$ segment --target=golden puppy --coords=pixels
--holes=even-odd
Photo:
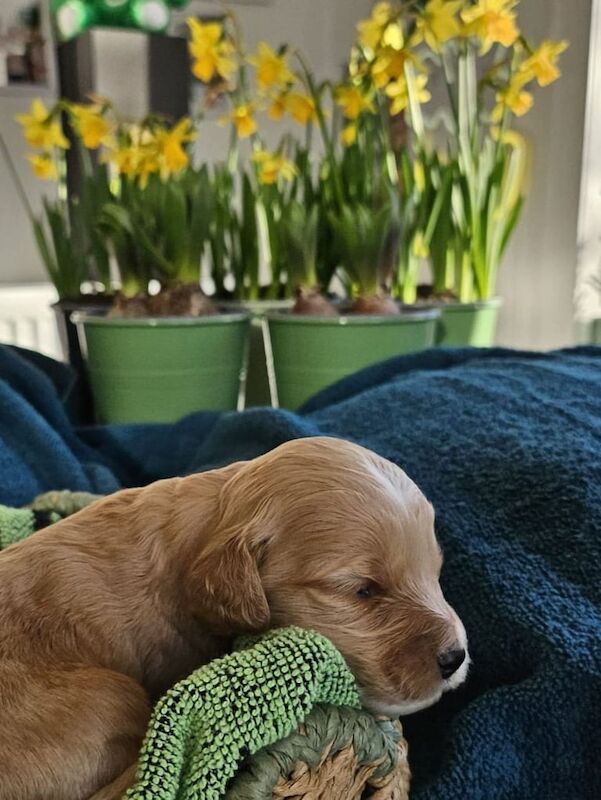
[[[137,756],[154,700],[170,686],[202,664],[227,651],[235,634],[292,624],[314,629],[328,636],[342,652],[356,676],[368,708],[391,714],[409,713],[430,704],[465,679],[468,662],[464,627],[443,596],[438,582],[442,559],[433,531],[433,510],[415,485],[397,466],[358,446],[333,438],[293,440],[260,458],[207,473],[158,482],[146,488],[122,491],[0,553],[0,800],[82,800],[115,800],[133,781]]]

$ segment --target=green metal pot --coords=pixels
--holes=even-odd
[[[288,313],[268,313],[264,319],[265,345],[273,405],[293,409],[298,407],[317,392],[340,379],[365,367],[391,357],[427,348],[434,344],[438,309],[404,312],[401,316],[347,315],[336,317],[305,316]]]
[[[238,408],[242,398],[248,334],[249,318],[247,313],[226,313],[196,318],[159,318],[123,319],[77,313],[72,316],[78,328],[90,378],[97,420],[104,423],[147,422],[171,422],[198,410],[230,410]]]
[[[489,300],[470,303],[454,303],[440,304],[440,316],[437,329],[436,344],[440,346],[458,347],[462,346],[491,347],[495,341],[498,318],[502,302],[501,298],[493,298]]]
[[[577,322],[575,328],[575,336],[576,340],[579,344],[590,345],[601,345],[601,319],[595,319],[588,322]]]

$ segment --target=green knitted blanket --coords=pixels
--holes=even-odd
[[[320,635],[297,628],[272,630],[259,638],[239,640],[234,652],[201,668],[167,692],[155,707],[140,757],[136,783],[126,794],[127,800],[217,800],[223,796],[229,782],[245,758],[289,735],[304,721],[316,704],[328,704],[360,708],[355,682],[342,657],[330,642]],[[53,493],[38,499],[29,509],[10,509],[0,506],[0,549],[86,505],[94,496]]]
[[[286,628],[272,631],[255,640],[239,642],[241,649],[201,668],[172,688],[156,705],[141,754],[136,784],[125,796],[132,800],[217,800],[223,796],[229,781],[245,758],[289,735],[303,722],[317,702],[359,708],[360,704],[353,677],[339,654],[330,642],[320,635],[296,628]]]

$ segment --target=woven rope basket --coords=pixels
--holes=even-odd
[[[302,727],[286,739],[260,751],[244,763],[225,795],[225,800],[368,800],[407,800],[409,793],[410,773],[407,760],[407,744],[403,738],[400,723],[387,720],[377,720],[369,714],[346,708],[324,706],[315,708]]]

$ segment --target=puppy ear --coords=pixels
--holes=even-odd
[[[261,630],[267,627],[270,619],[270,611],[259,573],[258,562],[260,547],[254,534],[248,526],[239,528],[222,535],[198,556],[189,579],[195,596],[195,613],[210,628],[221,634],[225,629],[229,633]]]

